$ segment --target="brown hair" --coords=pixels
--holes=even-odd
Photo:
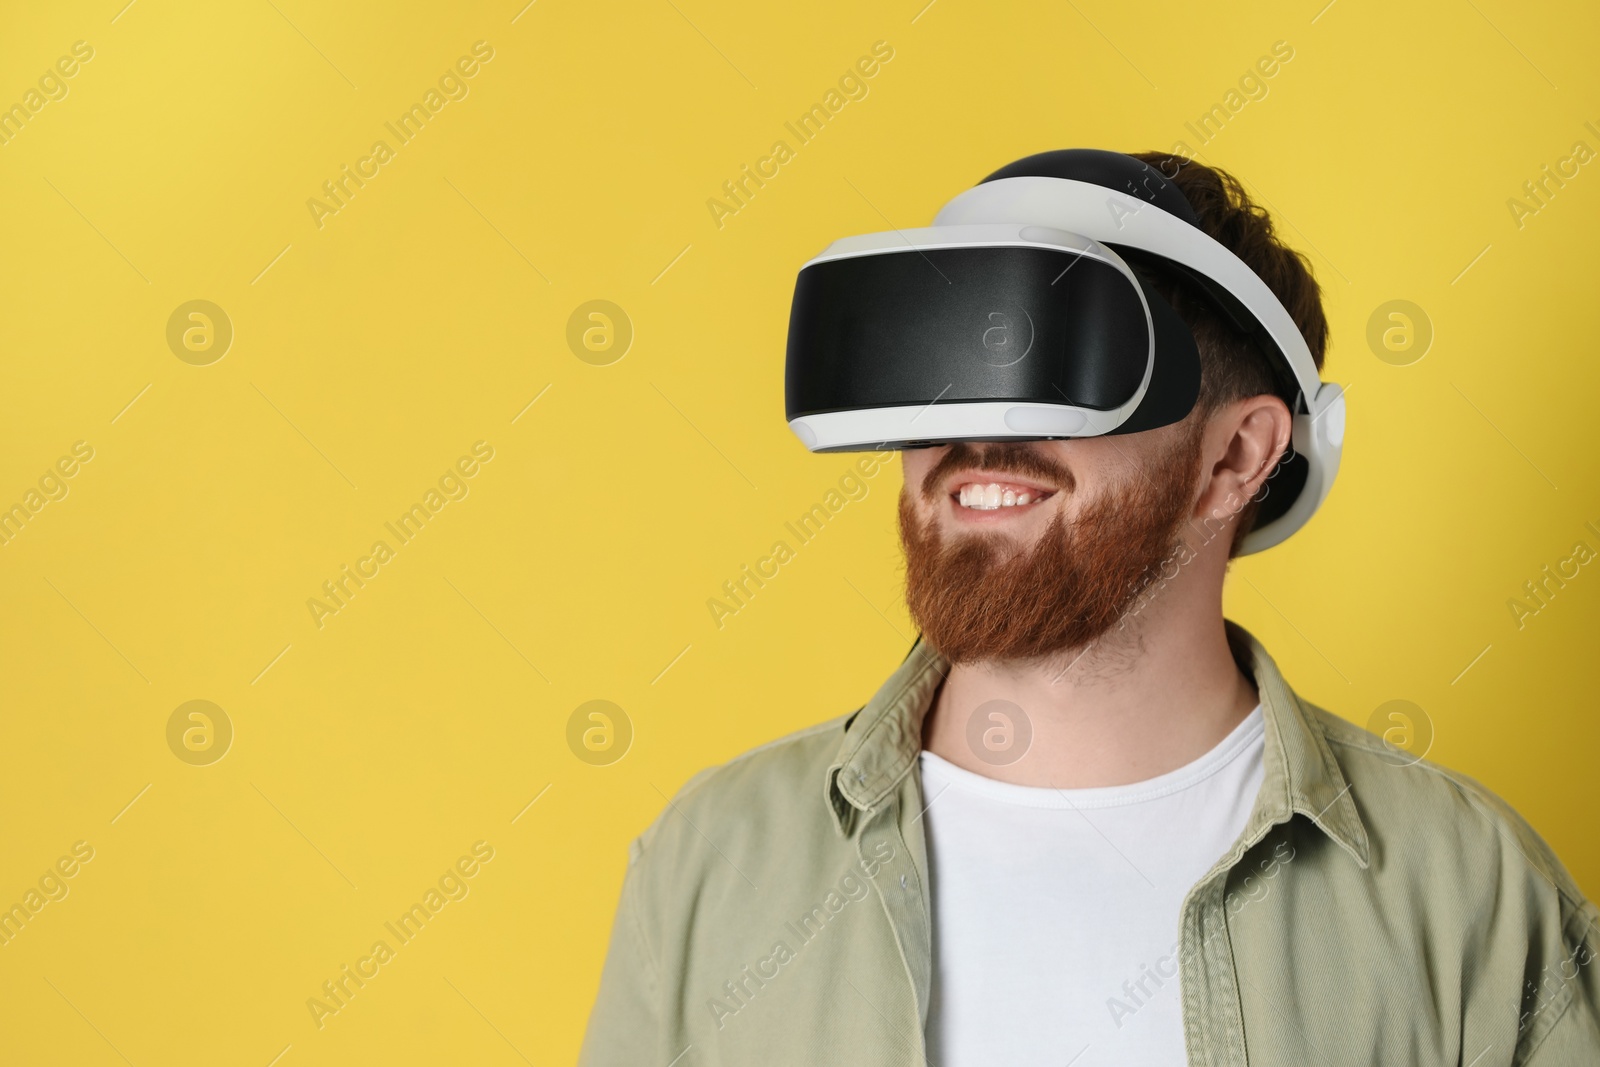
[[[1323,364],[1329,328],[1321,302],[1321,288],[1311,273],[1310,260],[1281,241],[1266,210],[1252,200],[1237,177],[1219,168],[1211,167],[1181,155],[1154,151],[1129,154],[1153,167],[1176,186],[1194,208],[1204,232],[1234,253],[1263,280],[1289,313],[1302,334],[1319,371]],[[1192,329],[1200,355],[1202,380],[1196,407],[1205,418],[1232,401],[1262,394],[1280,395],[1284,384],[1293,380],[1276,367],[1276,362],[1242,334],[1187,282],[1169,272],[1157,271],[1154,283]],[[1255,498],[1242,509],[1229,554],[1236,556],[1239,543],[1254,524],[1260,501]]]

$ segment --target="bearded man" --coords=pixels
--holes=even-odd
[[[587,1065],[835,1064],[976,1065],[1369,1064],[1600,1064],[1599,915],[1535,831],[1474,780],[1409,755],[1295,694],[1262,644],[1221,612],[1224,577],[1289,451],[1292,421],[1269,361],[1179,278],[1157,272],[1152,282],[1193,332],[1202,367],[1198,401],[1181,421],[1123,435],[1023,441],[965,441],[904,449],[899,518],[909,611],[921,633],[903,661],[866,706],[695,775],[634,844],[581,1062]],[[1249,265],[1289,312],[1320,369],[1328,333],[1316,281],[1232,175],[1177,156],[1138,154],[1185,195],[1205,232]]]

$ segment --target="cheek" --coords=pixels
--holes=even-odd
[[[1051,443],[1055,448],[1055,457],[1073,468],[1075,474],[1086,480],[1112,480],[1132,474],[1135,466],[1148,460],[1149,434],[1131,434],[1127,435],[1089,437]]]
[[[929,502],[911,488],[912,483],[908,480],[907,485],[901,489],[897,508],[903,519],[908,508],[911,515],[920,525],[938,512],[937,501]]]
[[[943,449],[937,448],[924,448],[899,451],[903,485],[914,494],[920,494],[920,488],[925,477],[937,461]]]

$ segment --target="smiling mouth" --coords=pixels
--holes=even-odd
[[[967,482],[957,486],[949,495],[960,507],[977,511],[992,511],[1004,509],[1027,508],[1042,502],[1055,494],[1054,490],[1003,482]]]

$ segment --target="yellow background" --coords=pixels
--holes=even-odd
[[[1600,526],[1596,439],[1600,164],[1590,163],[1520,228],[1506,202],[1600,127],[1593,5],[1272,3],[754,5],[701,0],[405,5],[110,0],[7,6],[0,34],[0,103],[16,102],[79,39],[95,54],[0,152],[0,506],[15,504],[80,439],[95,455],[1,552],[0,906],[16,902],[80,839],[95,854],[0,952],[1,1060],[95,1064],[571,1063],[595,988],[628,844],[694,770],[861,704],[901,659],[913,633],[901,600],[892,464],[720,630],[705,605],[837,482],[854,457],[808,455],[784,425],[781,362],[796,269],[835,236],[927,224],[942,202],[1009,160],[1047,148],[1188,149],[1243,176],[1323,282],[1334,337],[1325,375],[1350,389],[1345,466],[1323,512],[1288,544],[1236,564],[1226,610],[1262,638],[1304,695],[1362,724],[1386,700],[1412,700],[1433,725],[1432,757],[1482,780],[1529,817],[1591,894],[1600,890],[1594,795],[1600,565],[1590,564],[1519,630],[1506,602]],[[480,439],[495,458],[336,615],[315,626],[306,604]],[[306,1005],[480,839],[495,859],[320,1030]],[[306,205],[480,39],[495,56],[320,229]],[[221,762],[191,767],[167,747],[168,717],[194,698],[223,707],[236,733]],[[593,698],[623,707],[635,736],[619,763],[588,766],[567,745],[568,716]],[[235,336],[221,361],[194,367],[167,348],[168,316],[194,298],[223,307]],[[619,362],[591,366],[567,347],[568,316],[595,298],[622,306],[636,334]],[[1435,336],[1421,361],[1392,366],[1365,343],[1373,309],[1400,298],[1424,308]],[[895,53],[809,145],[784,130],[880,39]],[[705,202],[782,137],[796,156],[720,229]],[[1294,54],[1208,141],[1187,130],[1281,40]]]

